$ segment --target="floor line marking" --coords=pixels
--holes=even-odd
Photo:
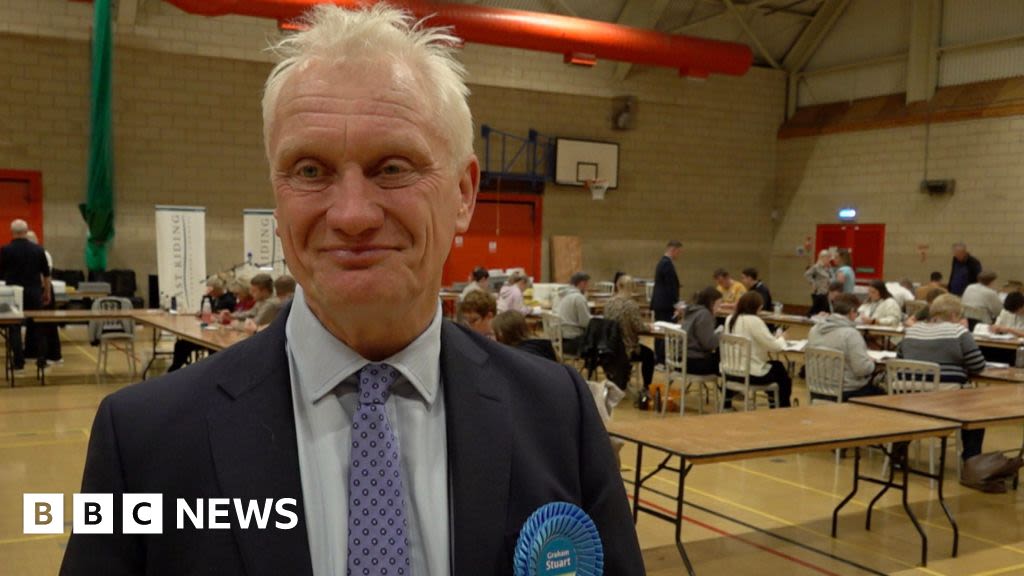
[[[36,446],[45,446],[71,444],[77,444],[89,441],[88,437],[74,439],[31,442],[18,443],[0,444],[0,450],[22,448]]]
[[[994,576],[1011,572],[1020,571],[1018,570],[1024,569],[1024,564],[1019,564],[1015,565],[992,570],[980,572],[973,573],[967,576]]]
[[[56,539],[62,538],[68,536],[65,534],[49,534],[47,535],[27,535],[22,537],[5,539],[0,539],[0,545],[6,545],[23,543],[37,541]]]

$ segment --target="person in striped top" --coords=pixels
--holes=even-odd
[[[945,294],[936,298],[929,307],[929,321],[918,322],[908,328],[898,347],[898,356],[905,359],[938,363],[941,368],[942,388],[967,386],[969,375],[980,373],[985,368],[985,360],[972,335],[967,329],[962,316],[963,308],[960,298],[951,294]],[[961,431],[963,452],[960,457],[965,460],[981,453],[984,436],[984,428],[979,430]]]

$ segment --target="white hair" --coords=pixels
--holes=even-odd
[[[302,70],[315,60],[337,65],[347,62],[372,62],[384,59],[405,64],[419,79],[431,109],[436,111],[435,116],[440,135],[447,141],[453,164],[473,153],[473,134],[472,117],[467,101],[469,91],[464,81],[466,70],[455,58],[455,49],[461,42],[448,28],[426,27],[408,12],[380,3],[370,8],[351,10],[328,4],[317,5],[303,16],[304,30],[284,38],[271,49],[283,59],[274,68],[267,78],[262,104],[265,146],[269,158],[269,140],[280,91],[296,71]]]
[[[12,234],[23,235],[29,231],[29,227],[26,221],[22,219],[16,219],[11,222],[10,227]]]

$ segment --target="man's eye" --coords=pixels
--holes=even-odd
[[[322,173],[321,167],[314,165],[310,164],[306,164],[299,167],[297,171],[297,175],[305,178],[312,179],[320,177]]]
[[[381,173],[386,176],[396,176],[402,174],[404,170],[403,166],[396,164],[391,163],[384,165],[381,169]]]

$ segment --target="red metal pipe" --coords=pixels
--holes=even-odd
[[[568,55],[579,54],[591,55],[597,58],[673,68],[685,75],[705,77],[712,73],[739,76],[745,74],[752,64],[752,52],[747,45],[663,33],[597,21],[551,14],[458,4],[445,4],[414,0],[390,0],[393,6],[405,8],[418,17],[430,17],[431,25],[452,26],[457,36],[466,41]],[[282,21],[295,19],[311,7],[322,2],[317,0],[166,0],[188,13],[213,16],[230,14],[270,18]],[[366,6],[366,0],[330,0],[333,4],[351,8]]]

